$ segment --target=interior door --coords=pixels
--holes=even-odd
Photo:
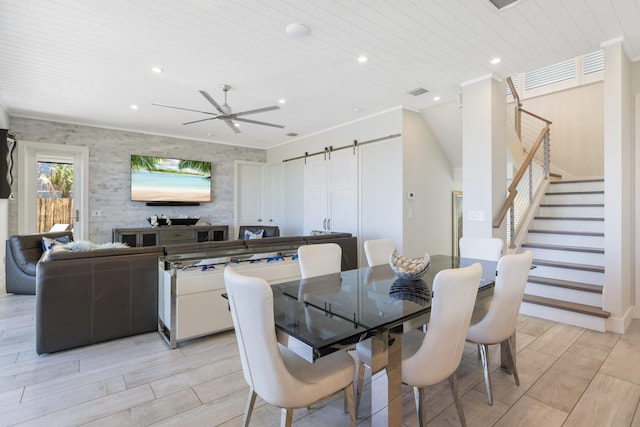
[[[347,232],[357,236],[358,234],[358,154],[349,149],[335,152],[331,154],[330,171],[328,177],[329,195],[330,193],[329,207],[330,211],[328,229],[333,232]]]
[[[18,234],[24,234],[37,233],[42,226],[42,218],[38,219],[42,204],[41,199],[50,196],[60,195],[60,187],[52,184],[52,165],[67,165],[73,172],[72,186],[66,195],[71,199],[72,211],[68,218],[70,228],[72,229],[76,240],[89,239],[88,218],[88,147],[59,144],[37,143],[26,141],[19,141],[18,145],[19,165],[19,203]]]
[[[303,232],[309,235],[313,230],[327,231],[328,211],[328,206],[327,161],[321,156],[317,156],[309,158],[304,166],[304,209]]]
[[[244,161],[236,161],[235,166],[236,193],[235,200],[236,200],[235,207],[236,228],[241,225],[253,225],[266,224],[265,217],[265,163]]]

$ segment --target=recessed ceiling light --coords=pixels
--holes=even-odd
[[[133,110],[138,110],[139,108],[139,106],[135,104],[131,104],[130,107]]]
[[[491,64],[495,65],[496,64],[500,63],[501,62],[501,58],[497,57],[490,60]]]
[[[234,123],[234,126],[238,128],[240,127],[240,124],[238,123]]]
[[[282,98],[277,101],[281,104],[285,104],[286,102],[287,101],[283,98]]]
[[[434,96],[433,100],[436,101],[438,101],[442,98],[439,96]]]
[[[163,69],[159,67],[153,67],[152,70],[154,73],[162,73],[163,71]]]
[[[362,55],[357,58],[357,59],[359,63],[366,63],[368,60],[367,56],[363,55]]]
[[[304,37],[308,35],[310,31],[309,28],[304,25],[300,23],[292,23],[286,26],[286,32],[289,36],[293,37],[298,38]]]

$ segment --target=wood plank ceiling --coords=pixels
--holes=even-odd
[[[541,67],[599,49],[601,43],[622,36],[631,58],[640,56],[640,0],[521,0],[499,11],[487,0],[195,0],[0,0],[0,101],[12,115],[265,148],[291,140],[289,132],[305,135],[402,105],[415,111],[455,99],[461,83],[492,73],[501,77]],[[204,89],[222,104],[221,84],[230,84],[229,103],[235,112],[277,104],[280,97],[287,100],[282,109],[246,117],[286,125],[285,130],[243,123],[237,136],[220,119],[184,126],[180,123],[207,117],[198,113],[154,107],[153,102],[200,110],[214,111],[197,90]],[[285,34],[286,25],[299,21],[311,30],[307,37],[295,38]],[[415,98],[405,92],[420,86],[430,91]],[[368,63],[357,63],[359,55],[367,55]],[[489,64],[493,57],[503,58],[499,65]],[[150,71],[155,65],[165,71],[159,74]]]

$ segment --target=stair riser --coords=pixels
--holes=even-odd
[[[577,221],[569,220],[537,219],[533,220],[533,229],[560,231],[592,232],[597,232],[601,233],[604,232],[604,221],[599,221],[579,220]]]
[[[595,316],[587,315],[540,305],[522,302],[520,313],[523,314],[581,327],[605,333],[606,319]]]
[[[534,283],[527,283],[525,290],[525,294],[540,296],[565,301],[595,306],[601,308],[603,303],[602,294],[571,289]]]
[[[586,181],[584,182],[558,182],[552,183],[549,187],[549,192],[560,192],[583,191],[604,191],[604,181]]]
[[[555,245],[576,246],[592,248],[604,248],[604,237],[600,236],[591,236],[571,235],[559,234],[537,233],[528,233],[527,239],[526,241],[530,243],[551,244]]]
[[[604,195],[600,193],[596,194],[564,194],[556,195],[549,193],[547,193],[544,198],[544,204],[558,204],[562,203],[567,204],[583,203],[594,204],[600,204],[604,203]]]
[[[539,216],[568,217],[581,217],[600,218],[604,217],[604,207],[600,207],[564,206],[560,207],[556,206],[552,207],[544,207],[544,206],[539,209]]]
[[[523,247],[523,250],[529,250],[533,252],[533,258],[543,260],[568,263],[580,264],[598,266],[604,267],[604,254],[598,254],[582,252],[557,250],[546,249],[526,247]]]
[[[555,267],[543,266],[538,265],[532,272],[532,274],[538,277],[571,281],[580,283],[591,284],[600,286],[604,286],[604,273],[598,272],[579,270]]]

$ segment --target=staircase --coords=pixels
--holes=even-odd
[[[603,310],[604,271],[604,179],[595,180],[559,181],[551,182],[549,189],[528,232],[527,241],[521,245],[522,251],[532,250],[534,268],[529,276],[521,309],[521,313],[604,332],[606,320],[610,313]]]

